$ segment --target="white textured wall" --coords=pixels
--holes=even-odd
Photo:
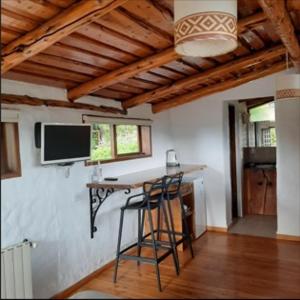
[[[276,101],[276,121],[277,143],[277,187],[278,203],[277,207],[278,213],[278,233],[292,235],[300,236],[300,97],[296,100],[282,100]]]
[[[32,251],[34,294],[35,298],[48,298],[78,281],[114,258],[116,247],[119,219],[119,207],[124,204],[127,196],[122,192],[118,192],[110,197],[100,209],[96,222],[98,229],[93,240],[90,239],[89,198],[88,190],[85,186],[90,180],[93,167],[85,167],[83,162],[76,163],[71,169],[70,178],[65,177],[65,167],[49,166],[41,166],[39,152],[34,145],[34,122],[81,122],[81,115],[88,112],[73,110],[41,107],[15,106],[20,112],[20,141],[22,172],[22,177],[18,178],[3,180],[1,190],[1,231],[2,235],[1,246],[4,247],[22,241],[25,237],[37,241],[38,247]],[[103,176],[114,176],[163,165],[165,161],[165,153],[166,149],[172,148],[169,131],[169,122],[168,113],[152,115],[150,106],[146,105],[130,111],[130,116],[148,117],[154,120],[152,128],[153,136],[153,157],[103,165]],[[42,98],[65,99],[65,90],[2,80],[2,92],[18,94],[25,94]],[[136,216],[130,216],[125,220],[124,243],[128,242],[136,236]],[[111,105],[114,101],[104,100],[97,100],[99,104]],[[86,101],[93,102],[91,98],[87,97]]]

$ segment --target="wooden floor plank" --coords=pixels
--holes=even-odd
[[[113,267],[109,268],[77,290],[95,290],[122,298],[155,298],[166,299],[175,298],[179,299],[188,298],[293,298],[300,299],[300,242],[280,241],[274,239],[209,232],[194,242],[195,259],[191,259],[188,251],[180,252],[181,273],[176,277],[172,259],[170,257],[160,264],[161,277],[163,292],[159,292],[156,285],[155,268],[150,265],[142,265],[138,267],[135,262],[127,261],[120,264],[117,284],[112,283]]]

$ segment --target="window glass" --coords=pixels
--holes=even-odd
[[[107,124],[95,124],[95,122],[92,126],[92,133],[91,154],[91,159],[92,161],[99,160],[108,160],[113,158],[112,152],[111,131],[111,125]]]
[[[116,125],[116,134],[117,150],[117,154],[127,154],[136,153],[140,152],[139,137],[138,126],[136,125]]]
[[[262,146],[265,147],[275,147],[276,145],[276,132],[274,127],[270,128],[268,128],[262,129]]]
[[[250,109],[250,122],[271,121],[275,121],[275,109],[274,102],[270,102],[260,106]]]

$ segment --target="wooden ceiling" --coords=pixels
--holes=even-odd
[[[66,88],[70,102],[80,103],[80,97],[88,94],[122,102],[122,106],[126,109],[145,103],[151,103],[154,113],[192,101],[197,98],[230,88],[281,70],[285,68],[285,54],[287,49],[296,66],[300,66],[300,50],[299,46],[300,26],[300,0],[238,0],[239,47],[233,52],[217,57],[205,58],[180,57],[173,50],[173,0],[2,0],[1,14],[2,20],[1,28],[2,40],[2,77],[11,79],[45,85]]]

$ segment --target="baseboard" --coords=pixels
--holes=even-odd
[[[207,230],[208,232],[212,232],[227,233],[228,232],[228,228],[224,227],[208,226],[207,225]]]
[[[300,236],[287,235],[281,234],[276,234],[276,238],[280,240],[296,241],[300,242]]]
[[[112,260],[103,266],[87,276],[82,279],[73,285],[61,292],[60,292],[52,297],[51,299],[66,299],[69,297],[80,288],[93,279],[99,275],[100,273],[113,266],[115,262],[115,260]]]

